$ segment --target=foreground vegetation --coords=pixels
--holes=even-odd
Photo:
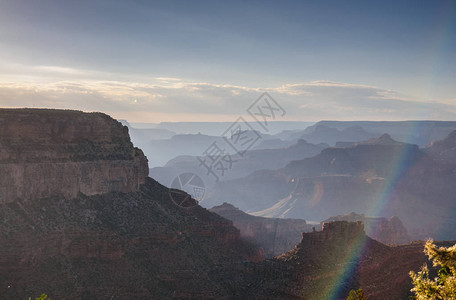
[[[429,259],[433,261],[433,265],[441,268],[438,273],[438,277],[431,279],[429,275],[429,270],[427,265],[423,266],[421,270],[418,273],[410,272],[414,287],[410,290],[414,293],[413,299],[421,300],[428,299],[456,299],[456,244],[453,246],[448,248],[436,246],[433,241],[428,241],[425,246],[425,252],[429,258]]]

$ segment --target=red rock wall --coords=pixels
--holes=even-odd
[[[52,196],[75,197],[80,193],[87,195],[101,194],[114,191],[119,192],[134,192],[138,190],[140,185],[144,183],[148,173],[147,160],[142,151],[133,147],[129,137],[127,128],[108,116],[100,113],[85,113],[73,111],[38,110],[32,109],[16,110],[0,109],[0,202],[4,203],[13,201],[17,198],[24,199],[32,199]]]

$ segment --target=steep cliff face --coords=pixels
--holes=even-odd
[[[86,113],[75,111],[28,109],[0,109],[0,202],[4,203],[13,201],[17,198],[27,200],[44,197],[57,196],[62,196],[66,198],[74,198],[80,193],[87,195],[93,195],[116,191],[121,192],[134,192],[139,190],[139,186],[144,183],[148,173],[147,160],[141,150],[133,147],[128,134],[128,129],[107,115],[99,113]]]

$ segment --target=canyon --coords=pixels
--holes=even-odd
[[[391,246],[385,245],[366,236],[362,222],[334,221],[323,223],[321,230],[312,231],[304,220],[269,219],[249,216],[227,204],[214,210],[221,215],[203,208],[186,193],[167,188],[148,176],[147,158],[131,143],[127,127],[103,113],[86,113],[75,111],[31,109],[2,109],[0,113],[0,196],[0,293],[4,299],[26,299],[46,293],[53,299],[316,299],[328,296],[338,299],[346,297],[351,288],[363,288],[370,299],[392,299],[409,295],[411,282],[407,272],[419,269],[426,260],[423,251],[423,242]],[[272,249],[246,238],[248,231],[257,238],[277,232],[277,248]],[[232,224],[240,224],[247,219],[244,229],[239,230]],[[185,205],[179,205],[176,197],[186,198]],[[232,221],[221,216],[231,214]]]
[[[286,167],[276,170],[260,170],[241,178],[220,182],[202,203],[212,207],[227,201],[251,215],[267,217],[294,218],[316,221],[325,220],[333,216],[355,212],[369,216],[390,218],[396,216],[401,220],[412,240],[433,238],[439,240],[451,240],[456,238],[454,229],[456,225],[454,215],[456,169],[454,163],[444,162],[442,159],[451,160],[456,136],[453,132],[444,139],[425,148],[420,148],[416,145],[394,141],[391,136],[385,134],[365,142],[360,142],[344,148],[333,147],[322,150],[320,154],[313,157],[292,161]]]

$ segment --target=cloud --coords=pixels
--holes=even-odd
[[[40,66],[31,67],[38,72],[43,73],[41,72],[50,73],[64,74],[73,75],[87,75],[88,73],[87,71],[83,71],[83,70],[65,67],[53,66],[49,66],[44,65]]]
[[[152,115],[158,118],[155,122],[170,120],[166,116],[179,116],[187,120],[198,117],[194,120],[214,119],[214,117],[227,116],[246,115],[246,109],[265,91],[269,92],[287,112],[286,117],[289,120],[317,121],[322,119],[345,120],[389,120],[422,119],[454,120],[456,116],[456,106],[448,103],[424,102],[393,91],[365,85],[338,82],[318,81],[295,84],[287,84],[277,87],[266,88],[216,84],[204,82],[190,82],[177,78],[157,77],[147,83],[123,81],[77,80],[57,81],[44,83],[26,82],[0,82],[0,105],[4,107],[36,107],[77,109],[87,111],[98,111],[107,112],[119,116],[138,116],[150,112],[148,121]],[[73,72],[73,70],[46,68],[53,72]]]

